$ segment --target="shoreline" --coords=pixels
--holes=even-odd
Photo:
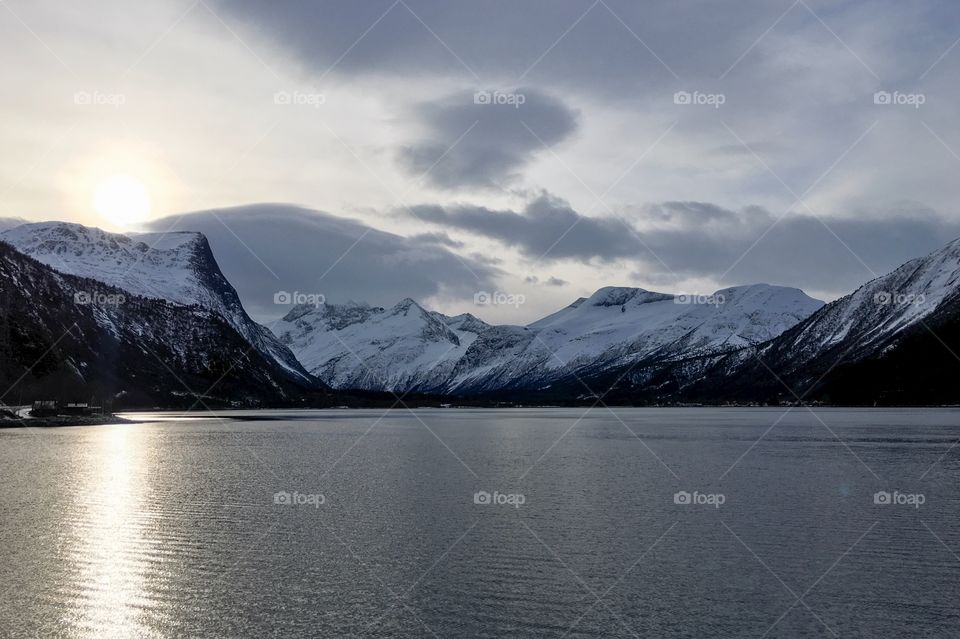
[[[0,420],[0,429],[35,428],[51,428],[75,426],[109,425],[118,424],[135,424],[139,422],[114,415],[93,415],[89,416],[65,416],[43,417],[20,417]]]
[[[50,428],[130,424],[140,424],[146,421],[113,415],[63,416],[48,417],[10,417],[0,420],[0,431],[27,428]],[[227,409],[217,417],[232,421],[255,421],[277,419],[281,417],[243,415],[231,415],[231,410],[266,412],[287,410],[292,411],[336,410],[380,410],[375,407],[359,407],[337,406],[338,407],[292,409],[288,408]],[[563,408],[581,408],[574,405],[528,405],[480,406],[469,405],[435,406],[418,406],[414,409],[464,410],[469,409],[493,410]],[[900,406],[827,405],[809,406],[814,409],[846,409],[901,410],[958,409],[960,405],[948,405]],[[614,405],[610,408],[689,409],[733,409],[754,408],[779,409],[792,407],[747,405],[696,405],[680,406],[676,405],[646,406]],[[178,412],[182,409],[153,408],[149,410],[129,410],[132,413],[144,412],[151,413]],[[182,415],[187,418],[210,414],[206,411],[192,411]],[[403,411],[407,409],[391,409]]]

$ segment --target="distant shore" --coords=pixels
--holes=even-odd
[[[65,415],[42,417],[35,417],[0,409],[0,430],[23,428],[47,428],[145,423],[148,419],[130,419],[111,414],[103,415]],[[355,409],[378,410],[383,407],[338,405],[324,408],[308,408],[292,409],[288,407],[245,409],[255,413],[262,412],[266,415],[233,415],[234,408],[214,411],[221,418],[234,421],[255,421],[279,419],[283,416],[269,416],[270,411],[297,410],[334,410]],[[415,409],[484,409],[488,410],[509,409],[582,408],[580,404],[513,404],[503,403],[498,405],[465,403],[444,405],[423,404],[409,407]],[[780,405],[734,404],[703,404],[623,405],[612,404],[610,408],[685,409],[733,409],[754,408],[781,409],[792,407]],[[812,405],[807,407],[814,409],[936,409],[958,409],[960,405],[903,406]],[[191,411],[184,413],[178,408],[159,408],[153,407],[146,412],[177,412],[188,418],[208,411]],[[392,408],[401,412],[410,408]]]
[[[133,424],[138,422],[110,414],[102,415],[65,415],[42,417],[25,416],[4,411],[4,415],[0,419],[0,429],[11,428],[27,428],[31,427],[44,428],[76,426],[123,424]]]

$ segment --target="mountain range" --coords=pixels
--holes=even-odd
[[[768,340],[801,321],[823,305],[797,289],[760,285],[724,289],[709,296],[674,296],[635,288],[607,287],[527,326],[492,326],[471,315],[448,316],[426,310],[408,298],[389,309],[358,304],[307,306],[293,308],[274,329],[310,372],[331,386],[393,391],[469,395],[508,390],[543,390],[559,380],[592,375],[637,361],[672,361],[698,355],[725,352]]]
[[[0,265],[2,381],[24,379],[20,387],[51,394],[63,383],[74,393],[100,393],[133,405],[172,405],[212,387],[217,404],[286,405],[330,396],[330,389],[440,396],[489,401],[659,403],[692,402],[775,402],[816,401],[864,404],[958,403],[955,378],[960,369],[957,317],[960,310],[960,240],[877,278],[847,296],[825,305],[797,289],[759,284],[726,288],[706,296],[673,295],[626,287],[607,287],[527,326],[491,325],[470,314],[450,316],[426,309],[409,297],[388,308],[360,303],[297,305],[269,330],[249,317],[232,285],[224,277],[205,237],[201,233],[117,234],[75,224],[54,222],[20,225],[0,233]],[[49,348],[39,365],[29,365]]]

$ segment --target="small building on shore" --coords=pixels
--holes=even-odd
[[[33,402],[30,414],[35,417],[49,417],[61,415],[87,415],[102,414],[102,407],[94,405],[89,402],[48,400],[37,400]]]

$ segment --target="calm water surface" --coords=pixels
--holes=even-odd
[[[138,425],[0,431],[0,637],[960,637],[960,445],[960,410],[614,409],[517,409],[231,413],[246,420],[145,415]]]

